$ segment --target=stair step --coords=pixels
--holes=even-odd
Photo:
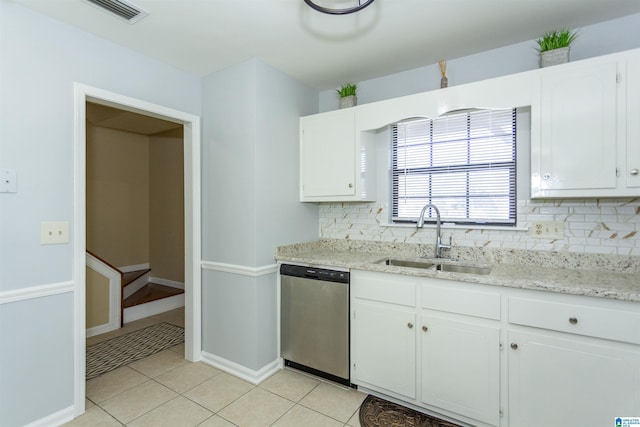
[[[123,301],[123,308],[126,308],[169,297],[176,295],[183,294],[185,290],[149,282],[146,285]]]
[[[151,271],[150,269],[143,269],[141,270],[137,270],[129,272],[122,273],[122,288],[123,288],[145,274]]]

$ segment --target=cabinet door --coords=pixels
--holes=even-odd
[[[300,119],[300,153],[301,201],[306,197],[349,196],[355,195],[356,187],[356,166],[354,113],[351,108],[327,113],[304,117]]]
[[[627,106],[626,127],[626,168],[621,172],[624,174],[627,188],[640,188],[640,52],[629,57],[626,66],[626,96]],[[633,195],[638,195],[638,190],[629,193]]]
[[[419,332],[421,341],[421,368],[422,400],[424,404],[435,406],[493,425],[498,425],[499,421],[500,352],[499,347],[500,328],[480,325],[465,321],[457,321],[423,315]]]
[[[639,353],[621,349],[620,344],[594,339],[572,339],[560,334],[538,334],[510,331],[509,336],[510,348],[508,348],[509,396],[509,427],[567,426],[603,426],[614,425],[614,418],[628,414],[640,414],[640,358]]]
[[[556,70],[546,70],[540,74],[540,95],[539,112],[532,106],[532,126],[537,128],[536,133],[532,130],[532,197],[559,196],[590,196],[589,190],[616,189],[616,146],[617,142],[616,107],[617,63],[613,61],[585,66],[561,66]]]
[[[386,390],[413,400],[416,396],[416,356],[415,311],[397,306],[366,301],[355,299],[353,309],[355,314],[352,338],[354,345],[353,361],[354,365],[354,377],[353,382],[357,384],[366,383],[380,389]]]

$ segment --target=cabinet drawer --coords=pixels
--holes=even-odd
[[[496,320],[500,320],[500,295],[496,293],[483,292],[454,288],[450,281],[442,285],[427,283],[422,285],[421,306],[423,308]]]
[[[413,279],[409,277],[379,273],[374,273],[359,271],[353,271],[351,277],[351,287],[354,298],[366,299],[388,303],[410,306],[415,308],[416,302],[416,296],[415,283]]]
[[[631,343],[640,344],[640,312],[636,311],[617,310],[586,305],[561,303],[540,300],[510,297],[508,311],[510,323],[564,332]]]

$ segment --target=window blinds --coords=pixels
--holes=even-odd
[[[443,221],[468,224],[516,225],[516,109],[502,110],[480,110],[433,119],[419,119],[400,122],[392,125],[392,222],[416,221],[423,206],[431,202],[439,208]]]

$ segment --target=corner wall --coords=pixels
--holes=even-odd
[[[184,144],[183,127],[175,130],[149,136],[149,263],[152,270],[152,276],[180,283],[185,283],[185,266],[184,169]]]
[[[87,169],[86,212],[87,248],[99,257],[118,267],[145,264],[149,262],[150,217],[150,157],[149,136],[92,125],[87,123]]]
[[[298,118],[317,112],[318,93],[259,61],[254,59],[210,75],[203,79],[203,164],[208,165],[203,170],[203,274],[202,279],[203,357],[233,370],[250,381],[259,381],[265,367],[276,361],[278,355],[276,323],[276,288],[277,278],[274,254],[275,246],[318,239],[318,205],[298,203],[299,161]]]

